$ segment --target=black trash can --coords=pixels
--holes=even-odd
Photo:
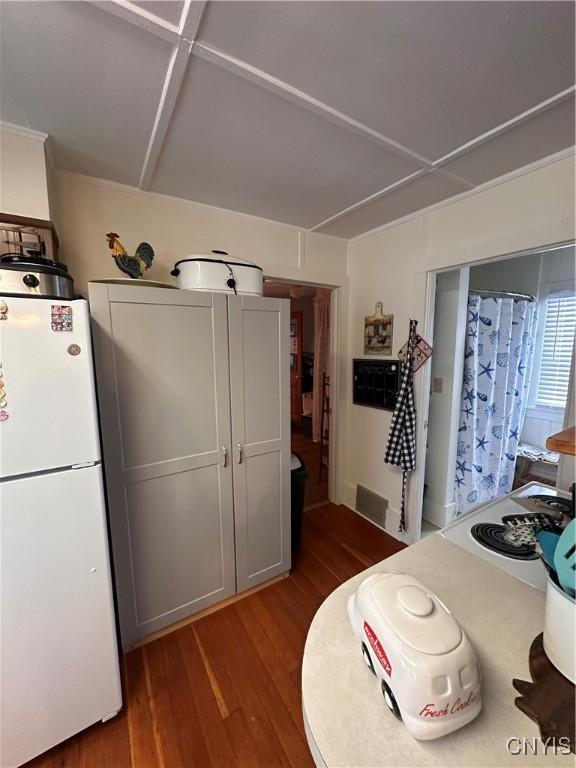
[[[296,550],[300,547],[306,482],[308,475],[303,459],[299,454],[292,452],[291,457],[291,528],[292,550]]]

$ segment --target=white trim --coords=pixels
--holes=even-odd
[[[341,315],[341,288],[332,289],[330,300],[330,330],[329,349],[330,401],[332,406],[329,415],[329,432],[328,449],[329,453],[328,470],[328,499],[335,504],[340,504],[339,475],[342,436],[341,427],[346,406],[343,397],[340,377],[344,374],[341,362],[340,346],[342,342],[340,325]]]
[[[565,159],[576,157],[576,147],[572,146],[558,152],[484,183],[470,190],[465,191],[421,209],[410,213],[400,218],[350,238],[349,242],[363,239],[403,224],[410,220],[476,195],[544,167],[550,166]],[[536,252],[544,248],[535,248]]]
[[[331,216],[313,227],[310,231],[315,232],[326,226],[334,221],[339,219],[358,209],[359,209],[391,192],[396,190],[415,180],[427,175],[427,170],[420,170],[395,182],[365,198],[343,210]]]
[[[298,269],[305,270],[306,258],[306,240],[305,231],[302,230],[298,232],[298,252],[297,263]]]
[[[179,27],[179,33],[182,37],[190,42],[195,40],[207,4],[207,0],[185,0],[184,7],[181,16]]]
[[[494,128],[484,133],[443,156],[434,162],[434,166],[438,168],[455,159],[465,154],[501,134],[546,111],[550,108],[564,101],[576,92],[576,86],[572,86],[529,109]]]
[[[154,122],[141,171],[138,187],[146,191],[150,186],[165,139],[176,103],[178,95],[181,89],[189,60],[192,44],[181,38],[172,52]]]
[[[48,138],[48,134],[25,127],[0,120],[0,130],[16,135],[41,142],[45,142]]]
[[[193,54],[206,61],[229,71],[275,94],[315,113],[338,125],[361,135],[384,147],[393,153],[428,169],[433,168],[433,162],[425,157],[323,102],[293,86],[241,60],[217,50],[199,42],[195,46]]]
[[[122,19],[127,22],[170,43],[176,44],[180,36],[179,28],[167,21],[126,0],[89,0],[92,5],[107,13]]]

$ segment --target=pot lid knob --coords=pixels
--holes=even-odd
[[[434,602],[424,590],[419,587],[412,585],[408,585],[400,588],[397,593],[397,597],[400,604],[405,611],[413,616],[422,617],[430,615],[434,609]]]

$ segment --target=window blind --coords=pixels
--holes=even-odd
[[[567,399],[576,324],[576,295],[562,294],[553,295],[549,296],[546,302],[540,370],[536,400],[537,404],[554,407],[565,408]]]

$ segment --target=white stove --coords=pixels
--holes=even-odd
[[[536,482],[532,482],[505,496],[499,498],[454,521],[440,532],[443,537],[542,591],[546,589],[547,575],[544,567],[530,542],[531,527],[527,523],[534,520],[535,513],[545,525],[562,525],[561,516],[565,502],[571,502],[570,494]],[[551,504],[542,498],[538,499],[533,497],[546,497],[552,500]]]

